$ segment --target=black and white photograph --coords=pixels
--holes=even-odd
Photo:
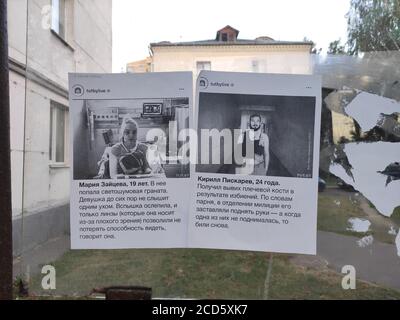
[[[207,165],[200,160],[196,167],[196,172],[262,176],[312,178],[313,168],[313,155],[315,108],[315,97],[305,96],[258,95],[250,94],[216,93],[200,92],[199,97],[198,122],[198,136],[201,137],[201,131],[205,129],[211,130],[216,129],[221,132],[226,129],[230,130],[232,149],[229,155],[223,149],[224,141],[221,137],[221,148],[215,149],[209,141],[200,141],[198,149],[199,159],[203,159],[204,146],[210,145],[210,159],[213,152],[219,152],[220,160],[217,165],[210,160]],[[249,144],[253,148],[250,153],[246,148]]]
[[[180,130],[189,128],[189,98],[177,98],[102,100],[75,100],[75,104],[81,111],[73,113],[73,176],[74,180],[91,179],[135,179],[155,177],[178,178],[186,178],[190,176],[189,165],[182,163],[176,151],[179,150],[181,142],[177,141],[177,135]],[[148,134],[152,129],[155,134]]]

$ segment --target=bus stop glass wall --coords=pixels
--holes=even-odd
[[[375,52],[361,56],[329,55],[311,55],[311,73],[322,76],[323,98],[321,128],[320,189],[318,200],[318,251],[316,256],[240,251],[191,249],[71,250],[69,234],[69,181],[70,177],[68,79],[68,72],[111,72],[112,31],[111,26],[111,1],[77,1],[9,0],[11,124],[12,151],[14,272],[17,296],[27,298],[95,298],[109,286],[144,286],[153,288],[153,298],[288,299],[400,299],[400,205],[394,191],[398,190],[400,126],[398,111],[400,96],[400,69],[393,67],[400,65],[400,52]],[[357,282],[353,283],[352,273],[356,275]],[[237,71],[233,63],[230,71]],[[263,72],[261,67],[255,71]]]

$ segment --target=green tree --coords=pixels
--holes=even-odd
[[[330,54],[346,54],[345,46],[341,44],[341,39],[339,38],[338,40],[332,41],[329,45],[329,47],[327,53]]]
[[[379,51],[400,50],[400,0],[351,0],[350,5],[350,9],[347,14],[348,24],[348,52],[353,55],[360,52]]]
[[[315,42],[314,42],[306,37],[304,37],[303,40],[303,42],[310,42],[312,43],[312,47],[310,51],[313,54],[320,54],[322,50],[322,48],[317,48]]]

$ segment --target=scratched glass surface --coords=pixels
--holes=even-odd
[[[112,286],[150,287],[152,298],[237,299],[400,299],[400,185],[400,50],[375,51],[354,55],[307,52],[307,60],[273,59],[267,55],[245,54],[227,46],[225,56],[216,58],[214,53],[195,58],[190,70],[196,75],[197,69],[275,73],[296,73],[320,75],[322,79],[322,102],[318,206],[317,255],[282,254],[258,252],[199,249],[161,249],[71,250],[69,232],[69,181],[70,177],[69,136],[68,72],[111,72],[112,44],[111,1],[11,0],[9,4],[9,41],[10,69],[13,226],[15,296],[30,298],[80,298],[103,299]],[[141,64],[129,64],[133,71],[140,67],[142,72],[182,70],[183,58],[178,55],[168,65],[157,65],[150,57]],[[218,41],[229,41],[225,36]],[[257,41],[274,41],[264,38]]]

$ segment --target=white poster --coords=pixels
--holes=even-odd
[[[71,245],[72,249],[95,248],[212,248],[316,254],[316,231],[321,90],[321,81],[318,77],[306,76],[216,72],[201,72],[197,82],[197,102],[194,113],[192,106],[192,74],[181,72],[169,73],[123,74],[70,74],[71,182]]]
[[[190,247],[265,251],[316,254],[317,205],[321,100],[321,80],[315,76],[275,75],[249,73],[203,72],[199,75],[197,82],[197,95],[195,120],[199,139],[195,171],[191,175],[194,191],[191,206],[188,234]]]
[[[189,204],[188,189],[190,174],[189,163],[184,163],[178,153],[184,142],[178,141],[177,132],[188,129],[192,112],[192,74],[188,72],[171,73],[123,74],[70,74],[69,80],[70,90],[70,121],[71,200],[70,204],[71,236],[71,249],[152,248],[169,248],[186,246],[187,221]]]

